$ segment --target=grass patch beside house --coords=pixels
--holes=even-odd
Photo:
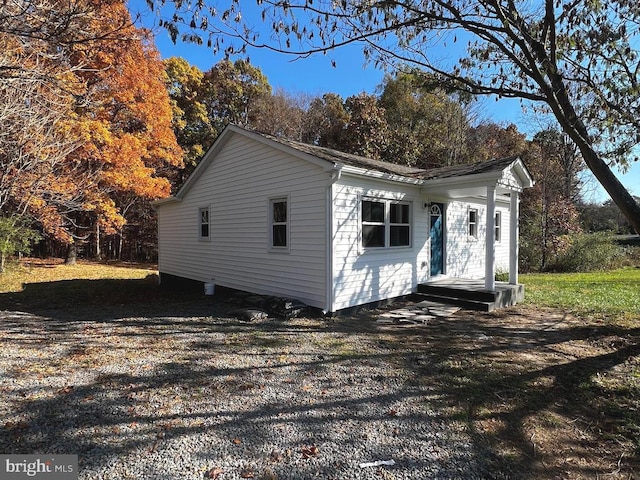
[[[531,305],[565,309],[580,315],[584,315],[594,318],[605,318],[615,322],[640,321],[640,268],[630,267],[611,271],[602,271],[583,273],[545,274],[526,274],[521,276],[520,281],[525,284],[525,304]]]
[[[107,264],[79,260],[76,265],[68,266],[60,259],[36,259],[26,258],[19,263],[13,262],[6,272],[0,275],[0,309],[42,308],[57,309],[74,306],[91,305],[107,306],[150,301],[159,295],[157,271],[154,265],[131,264],[127,263]]]

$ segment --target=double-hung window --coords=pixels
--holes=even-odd
[[[288,199],[286,198],[279,198],[271,199],[269,207],[270,213],[270,247],[274,249],[280,249],[284,250],[288,249],[289,243],[289,222]]]
[[[210,237],[210,212],[208,207],[206,208],[199,208],[199,238],[202,240],[208,240]]]
[[[384,247],[386,235],[386,214],[385,209],[386,205],[384,201],[364,200],[362,202],[362,241],[364,247]]]
[[[502,212],[498,211],[495,214],[495,242],[501,242],[501,213]]]
[[[476,238],[478,234],[478,209],[469,209],[468,214],[468,236]]]
[[[362,244],[364,248],[407,247],[411,245],[411,238],[410,203],[379,199],[363,199],[361,203],[361,220]]]
[[[389,246],[393,247],[410,245],[410,207],[408,203],[390,203],[390,231]]]

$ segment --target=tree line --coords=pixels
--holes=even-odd
[[[165,173],[182,165],[182,154],[171,125],[172,113],[168,94],[163,81],[164,67],[149,32],[135,27],[124,3],[120,0],[73,0],[69,2],[54,0],[11,0],[0,4],[0,207],[4,231],[14,232],[3,241],[1,252],[4,258],[24,234],[25,224],[37,229],[44,238],[37,250],[44,255],[63,251],[73,260],[77,247],[86,245],[93,236],[94,256],[103,256],[104,236],[111,237],[112,254],[121,255],[123,229],[138,225],[141,232],[148,216],[148,202],[169,194],[171,185]]]
[[[0,95],[0,230],[2,259],[36,241],[35,254],[65,256],[72,262],[76,254],[101,259],[154,260],[156,255],[155,214],[151,202],[179,188],[226,125],[232,123],[266,133],[391,162],[427,168],[482,161],[490,158],[521,155],[538,183],[523,195],[522,227],[525,268],[543,268],[558,247],[556,239],[581,229],[579,221],[581,154],[565,133],[548,128],[529,140],[514,126],[479,121],[474,111],[473,97],[443,84],[438,76],[407,68],[385,77],[376,94],[362,92],[344,99],[332,92],[317,96],[273,90],[263,72],[246,60],[222,60],[204,72],[179,57],[161,61],[149,32],[136,27],[121,0],[100,1],[80,0],[65,4],[52,0],[15,0],[1,5],[0,11]]]

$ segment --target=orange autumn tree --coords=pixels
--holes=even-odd
[[[11,224],[38,224],[48,234],[57,238],[68,238],[64,218],[66,213],[83,207],[82,188],[78,188],[78,176],[67,176],[73,169],[67,165],[67,156],[81,144],[81,140],[74,134],[75,126],[73,111],[77,98],[83,95],[86,86],[75,74],[82,64],[70,62],[70,54],[76,46],[95,40],[94,32],[86,27],[92,12],[78,2],[61,2],[54,0],[14,0],[0,4],[0,122],[0,216],[9,220]]]
[[[77,109],[77,126],[79,134],[85,141],[82,147],[73,153],[70,164],[82,164],[84,174],[95,179],[86,193],[86,210],[76,214],[74,221],[74,241],[87,239],[92,234],[96,255],[100,256],[100,234],[117,235],[120,243],[125,224],[139,220],[127,216],[136,212],[138,216],[149,219],[150,201],[169,195],[171,186],[166,176],[170,167],[182,167],[182,152],[177,143],[171,126],[172,114],[168,95],[164,82],[164,67],[148,33],[133,26],[127,9],[120,0],[99,3],[100,21],[94,26],[98,29],[128,22],[128,27],[121,29],[116,37],[92,44],[81,53],[87,64],[81,75],[88,88],[88,107]]]
[[[93,237],[99,246],[99,233],[119,232],[127,222],[137,221],[131,213],[150,221],[149,201],[168,195],[170,186],[165,173],[169,166],[181,166],[181,153],[171,129],[171,112],[168,95],[163,82],[164,69],[147,33],[134,27],[126,7],[121,0],[14,0],[0,4],[0,75],[0,217],[25,217],[36,224],[48,238],[59,244],[75,245]]]

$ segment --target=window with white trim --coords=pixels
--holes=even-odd
[[[287,249],[289,244],[288,199],[286,198],[278,198],[270,200],[270,247],[276,249]]]
[[[476,238],[478,233],[478,209],[469,209],[468,214],[468,236]]]
[[[501,230],[502,232],[501,223],[501,213],[500,211],[496,211],[495,216],[495,242],[501,242]]]
[[[389,246],[393,247],[400,246],[410,246],[410,211],[409,204],[405,203],[390,203],[390,229]]]
[[[379,199],[362,199],[361,204],[361,219],[362,247],[367,248],[406,247],[411,246],[411,214],[410,203]]]
[[[206,208],[199,208],[199,238],[207,241],[210,237],[210,212],[208,207]]]

